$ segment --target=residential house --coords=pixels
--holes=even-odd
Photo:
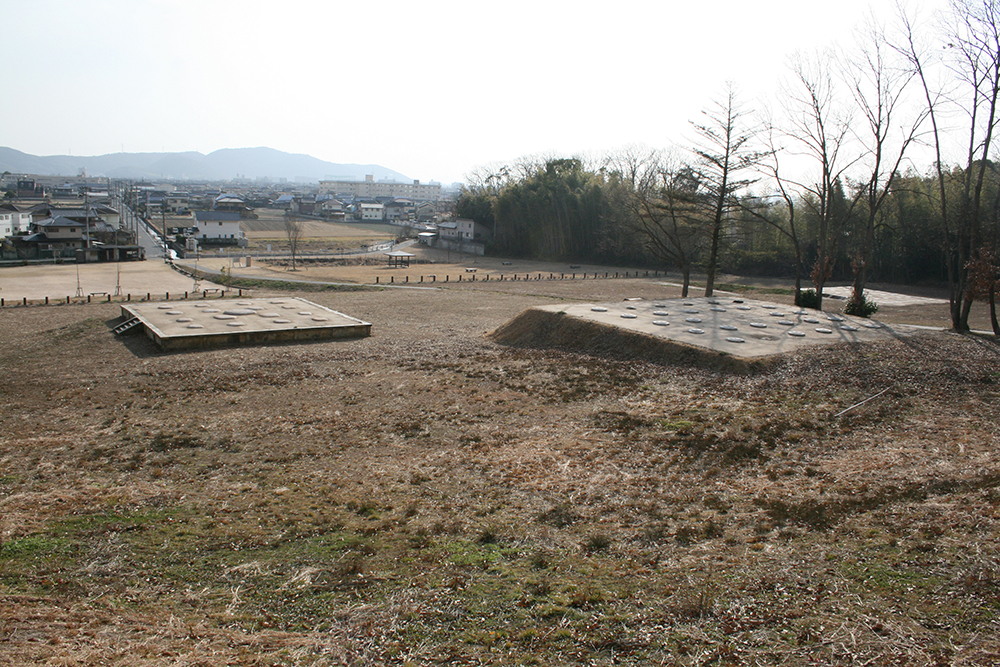
[[[453,221],[437,223],[438,237],[443,240],[460,241],[461,237],[458,228],[458,224]]]
[[[226,194],[220,194],[214,201],[213,209],[219,211],[243,212],[250,210],[243,198],[236,195]]]
[[[384,221],[384,206],[379,203],[359,203],[356,209],[356,219],[364,221]]]
[[[345,211],[344,203],[338,199],[331,197],[318,202],[317,210],[317,214],[327,219],[343,219]]]
[[[281,194],[272,204],[273,207],[285,210],[290,210],[295,200],[295,196],[291,194]]]
[[[45,197],[45,189],[43,185],[32,179],[21,179],[17,181],[16,194],[18,198],[33,198],[40,199]]]
[[[453,222],[456,225],[455,232],[460,240],[465,241],[484,242],[492,236],[492,229],[482,224],[470,219],[465,219],[459,218]]]
[[[400,198],[384,204],[385,214],[385,219],[389,222],[407,220],[415,212],[416,208],[413,201],[405,198]]]
[[[424,202],[416,206],[416,218],[418,221],[425,222],[433,220],[437,213],[436,208],[432,202]]]
[[[174,191],[166,195],[165,200],[166,210],[172,214],[180,214],[188,212],[190,196],[187,192]]]
[[[200,244],[229,245],[237,245],[244,248],[248,243],[240,225],[241,213],[231,211],[200,211],[194,211],[194,226],[196,230],[195,236]]]
[[[29,231],[33,216],[30,210],[23,210],[19,207],[13,204],[2,204],[0,207],[0,238],[5,238],[17,234]]]

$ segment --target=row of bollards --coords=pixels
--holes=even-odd
[[[568,280],[576,280],[578,276],[577,272],[569,274],[563,273],[550,273],[545,278],[543,273],[537,273],[534,278],[531,273],[524,273],[523,278],[518,274],[502,274],[492,277],[493,282],[513,281]],[[597,272],[593,273],[592,279],[630,278],[651,277],[649,271],[644,272],[644,276],[640,276],[642,272],[638,271],[632,272],[627,271],[622,273],[616,272],[606,272],[602,275]],[[473,272],[465,282],[477,282],[477,275]],[[427,277],[431,283],[437,282],[437,276],[431,273]],[[491,274],[485,274],[480,282],[491,282]],[[588,279],[588,273],[580,273],[579,279]],[[463,274],[458,274],[456,282],[463,282]],[[401,284],[409,284],[409,276],[405,276]],[[443,282],[450,283],[450,276],[445,275]],[[395,276],[390,276],[390,284],[395,284]],[[380,277],[376,276],[375,284],[385,284],[380,282]],[[419,283],[424,283],[425,276],[420,275]],[[658,277],[658,271],[654,271],[652,277]]]
[[[42,300],[30,300],[24,296],[20,300],[10,301],[0,297],[0,308],[10,306],[51,305],[64,304],[68,305],[88,303],[95,303],[94,297],[101,297],[96,303],[111,303],[115,298],[108,292],[96,292],[87,295],[85,301],[80,297],[65,296],[65,301],[61,300],[56,301],[47,296]],[[218,293],[218,298],[225,298],[227,289],[198,291],[193,294],[185,291],[183,297],[174,297],[178,299],[196,298],[199,294],[202,299],[207,298],[210,293]],[[147,292],[144,297],[137,295],[137,300],[144,301],[152,301],[154,296],[160,296]],[[132,302],[132,293],[119,296],[118,302]],[[167,291],[164,295],[164,300],[169,301],[172,297]],[[243,297],[243,289],[238,289],[237,298]]]

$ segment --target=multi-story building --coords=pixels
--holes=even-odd
[[[336,180],[319,182],[319,193],[337,196],[351,196],[362,199],[374,199],[385,198],[390,199],[405,198],[416,201],[438,201],[441,197],[441,185],[437,183],[422,183],[418,180],[408,183],[402,183],[395,181],[375,181],[373,175],[367,175],[364,181],[344,181]]]
[[[199,243],[205,243],[227,245],[238,245],[242,247],[246,246],[246,239],[240,225],[241,216],[238,212],[220,211],[205,211],[199,210],[194,212],[194,225],[197,229],[195,236]]]
[[[33,217],[31,212],[23,211],[15,205],[11,204],[0,205],[0,238],[4,238],[16,234],[29,231]]]

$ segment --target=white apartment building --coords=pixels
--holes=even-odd
[[[319,194],[342,195],[352,195],[356,198],[363,199],[388,198],[394,199],[405,198],[417,201],[439,201],[441,197],[441,184],[425,184],[416,179],[411,183],[402,183],[394,181],[375,181],[373,175],[367,175],[364,181],[319,181]]]

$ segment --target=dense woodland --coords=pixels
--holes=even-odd
[[[848,311],[867,316],[874,307],[863,292],[868,281],[910,284],[948,284],[951,294],[953,327],[966,331],[971,301],[990,300],[996,334],[995,296],[1000,280],[1000,166],[994,152],[1000,89],[1000,3],[996,0],[953,0],[944,15],[920,18],[901,10],[894,25],[886,27],[870,20],[858,31],[854,48],[791,57],[789,70],[772,104],[750,109],[731,82],[692,125],[693,141],[664,150],[630,147],[589,161],[574,157],[525,158],[514,164],[485,167],[472,175],[458,202],[457,214],[486,224],[495,231],[489,250],[499,255],[663,267],[681,272],[686,289],[695,270],[706,275],[705,294],[711,296],[718,271],[794,278],[798,302],[820,308],[826,281],[852,281],[855,289]],[[930,155],[929,166],[916,161]]]

